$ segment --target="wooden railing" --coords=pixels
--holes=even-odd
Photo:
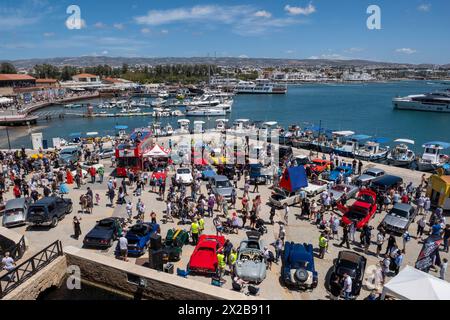
[[[0,277],[0,298],[2,298],[34,275],[39,271],[49,264],[58,257],[63,255],[62,245],[60,241],[57,240],[33,256],[22,263],[12,270]]]

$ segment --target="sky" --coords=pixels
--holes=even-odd
[[[210,1],[172,0],[129,0],[125,1],[103,0],[0,0],[0,60],[82,56],[163,57],[199,57],[203,56],[314,59],[361,59],[390,62],[450,64],[450,18],[450,1],[446,0],[243,0]],[[367,11],[370,5],[377,5],[380,10],[380,28],[368,28],[367,20],[375,21]],[[73,11],[66,12],[71,4],[80,8],[80,29],[73,29]]]

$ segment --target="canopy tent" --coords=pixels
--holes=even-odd
[[[86,136],[97,136],[100,134],[97,132],[88,132],[87,131]]]
[[[382,296],[383,298],[387,295],[403,300],[450,300],[450,283],[434,276],[416,269],[410,266],[406,266],[398,275],[391,279],[388,283],[384,285]]]
[[[116,125],[115,128],[117,130],[127,130],[128,128],[128,126],[126,125]]]
[[[68,136],[71,137],[81,137],[82,135],[82,133],[80,132],[74,132],[76,133],[72,133]]]
[[[428,142],[423,145],[424,148],[429,147],[434,147],[434,146],[439,148],[440,149],[446,149],[450,148],[450,143],[446,142],[438,141],[431,141],[433,142]]]
[[[169,157],[170,151],[169,149],[165,149],[160,146],[157,143],[154,147],[143,155],[145,157]]]
[[[414,145],[415,143],[415,141],[410,139],[405,139],[402,138],[394,140],[394,142],[403,143],[410,144]]]
[[[380,144],[389,142],[389,139],[384,137],[380,137],[373,139],[373,142],[380,143]]]
[[[361,134],[355,134],[349,137],[352,138],[350,139],[357,141],[367,140],[373,137],[370,137],[372,136]]]
[[[305,170],[304,166],[296,166],[285,169],[279,184],[280,187],[290,192],[295,192],[300,189],[308,186],[307,176]]]

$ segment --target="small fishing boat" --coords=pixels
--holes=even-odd
[[[224,109],[206,108],[200,108],[196,109],[190,110],[186,112],[186,116],[224,116],[226,115],[226,111],[222,110]]]
[[[424,148],[424,152],[421,157],[417,161],[418,170],[427,172],[436,170],[444,166],[444,165],[449,159],[448,155],[442,154],[442,150],[450,148],[450,143],[446,142],[436,141],[425,143],[422,147]]]
[[[408,144],[412,145],[416,144],[414,140],[406,139],[397,139],[393,141],[399,143],[388,153],[387,158],[388,164],[401,167],[408,167],[415,161],[416,157],[415,152],[409,149]]]
[[[380,161],[386,159],[389,151],[389,147],[383,147],[380,145],[380,141],[385,141],[380,139],[375,139],[375,141],[369,141],[365,143],[363,147],[358,149],[354,151],[354,154],[355,158],[362,160],[374,162],[376,161]]]

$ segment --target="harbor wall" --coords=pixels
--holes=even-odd
[[[60,256],[34,275],[29,279],[6,295],[2,300],[36,300],[42,292],[52,287],[59,287],[65,278],[66,277],[67,263],[65,256]]]
[[[69,246],[64,248],[64,252],[67,260],[67,265],[74,265],[80,267],[81,277],[82,281],[100,285],[104,288],[108,288],[112,291],[121,291],[128,294],[139,294],[143,299],[166,300],[242,300],[257,299],[237,292],[213,286],[208,284],[171,274],[158,271],[106,256],[82,249]],[[143,281],[145,285],[140,287],[135,281]],[[133,278],[134,281],[128,281]]]

